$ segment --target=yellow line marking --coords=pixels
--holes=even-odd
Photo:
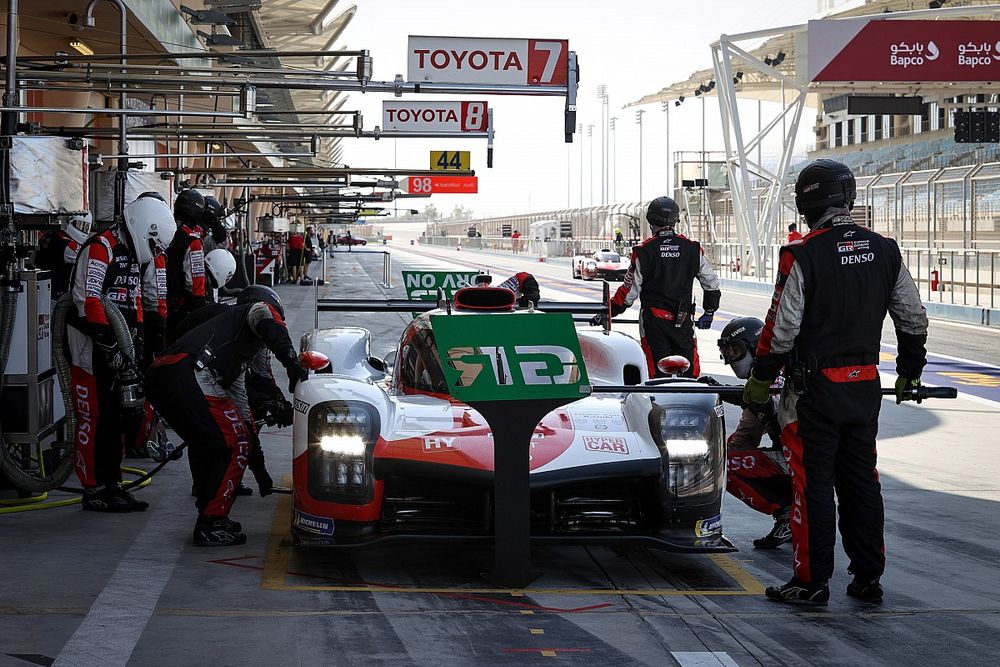
[[[544,629],[533,628],[529,630],[530,634],[535,635],[544,635]]]
[[[290,527],[292,507],[291,495],[281,495],[277,500],[270,537],[265,555],[260,587],[265,590],[331,592],[418,594],[465,594],[478,595],[489,594],[522,597],[526,595],[651,596],[674,597],[692,596],[721,597],[761,595],[765,586],[735,560],[726,554],[710,554],[708,558],[740,586],[740,590],[728,589],[695,590],[650,588],[646,589],[534,588],[518,590],[498,588],[450,587],[413,587],[366,585],[289,585],[286,580],[289,547],[285,543]],[[284,484],[290,486],[292,477],[285,475]],[[531,610],[521,610],[522,614],[533,614]]]
[[[520,614],[525,615],[533,615],[534,613],[534,611],[528,610],[522,610],[521,609]]]
[[[727,554],[710,554],[709,557],[713,562],[739,585],[743,588],[746,594],[755,595],[760,595],[764,593],[765,587],[762,583],[741,566],[739,563]]]
[[[268,545],[266,550],[261,578],[261,588],[265,590],[285,590],[285,577],[287,569],[288,548],[282,544],[289,534],[292,505],[292,496],[287,494],[283,494],[278,497]],[[291,475],[286,475],[283,481],[286,487],[291,485]]]
[[[555,651],[548,650],[544,650],[540,652],[543,657],[556,657],[557,655]]]

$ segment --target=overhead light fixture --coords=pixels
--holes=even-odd
[[[767,66],[771,66],[773,61],[771,57],[769,55],[765,57],[763,63]]]
[[[678,101],[675,101],[675,106],[679,106],[678,107],[681,105],[681,101],[680,100],[676,100]]]
[[[684,102],[685,98],[686,97],[682,95],[678,97],[677,103],[679,104]]]
[[[220,150],[223,148],[222,144],[213,142],[210,147],[214,150]]]
[[[72,48],[82,55],[89,56],[94,55],[94,50],[81,40],[77,39],[74,39],[69,42],[70,47]]]
[[[693,93],[696,97],[701,95],[702,94],[702,90],[700,88],[696,90]]]

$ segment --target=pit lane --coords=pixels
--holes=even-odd
[[[1000,649],[1000,595],[995,584],[1000,552],[998,469],[995,454],[998,407],[987,398],[898,406],[886,401],[882,414],[881,469],[887,508],[887,600],[883,607],[867,607],[842,595],[848,579],[841,556],[828,609],[804,611],[767,603],[759,587],[788,579],[789,549],[757,553],[748,544],[768,529],[771,521],[727,497],[723,511],[725,532],[742,551],[726,556],[684,556],[606,547],[542,547],[534,550],[535,565],[545,574],[523,592],[493,589],[478,576],[492,560],[488,549],[450,545],[412,545],[348,552],[291,549],[284,543],[290,514],[287,496],[240,499],[233,515],[244,523],[248,544],[235,549],[201,550],[191,546],[190,478],[185,463],[170,465],[143,494],[154,506],[145,514],[108,517],[67,509],[14,517],[0,524],[0,558],[11,575],[0,579],[0,666],[126,664],[508,664],[559,659],[587,664],[712,665],[791,664],[979,664]],[[491,263],[498,277],[530,267],[540,280],[545,298],[574,299],[597,294],[598,285],[569,280],[567,267],[454,253],[432,259],[421,248],[394,250],[393,289],[381,289],[381,256],[356,253],[334,257],[321,296],[371,297],[403,294],[398,270],[440,262],[465,268]],[[321,316],[321,326],[362,325],[373,331],[373,353],[380,355],[394,348],[408,315],[337,314]],[[294,338],[314,325],[313,287],[280,287]],[[931,335],[946,337],[948,346],[930,349],[976,360],[974,347],[993,334],[934,324]],[[275,479],[289,472],[289,432],[267,430],[262,438]],[[767,299],[724,294],[726,312],[759,314]],[[712,331],[698,333],[707,372],[721,374]]]

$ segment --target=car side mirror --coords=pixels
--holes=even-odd
[[[391,375],[395,366],[397,354],[397,350],[392,350],[383,357],[382,362],[384,365],[384,372]]]

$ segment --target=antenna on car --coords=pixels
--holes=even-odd
[[[603,289],[602,302],[605,308],[605,317],[603,323],[604,334],[609,336],[611,329],[610,295],[610,286],[607,281],[603,281]]]
[[[437,290],[437,300],[438,308],[446,310],[447,314],[451,315],[451,304],[450,300],[446,297],[443,289],[439,287]]]

